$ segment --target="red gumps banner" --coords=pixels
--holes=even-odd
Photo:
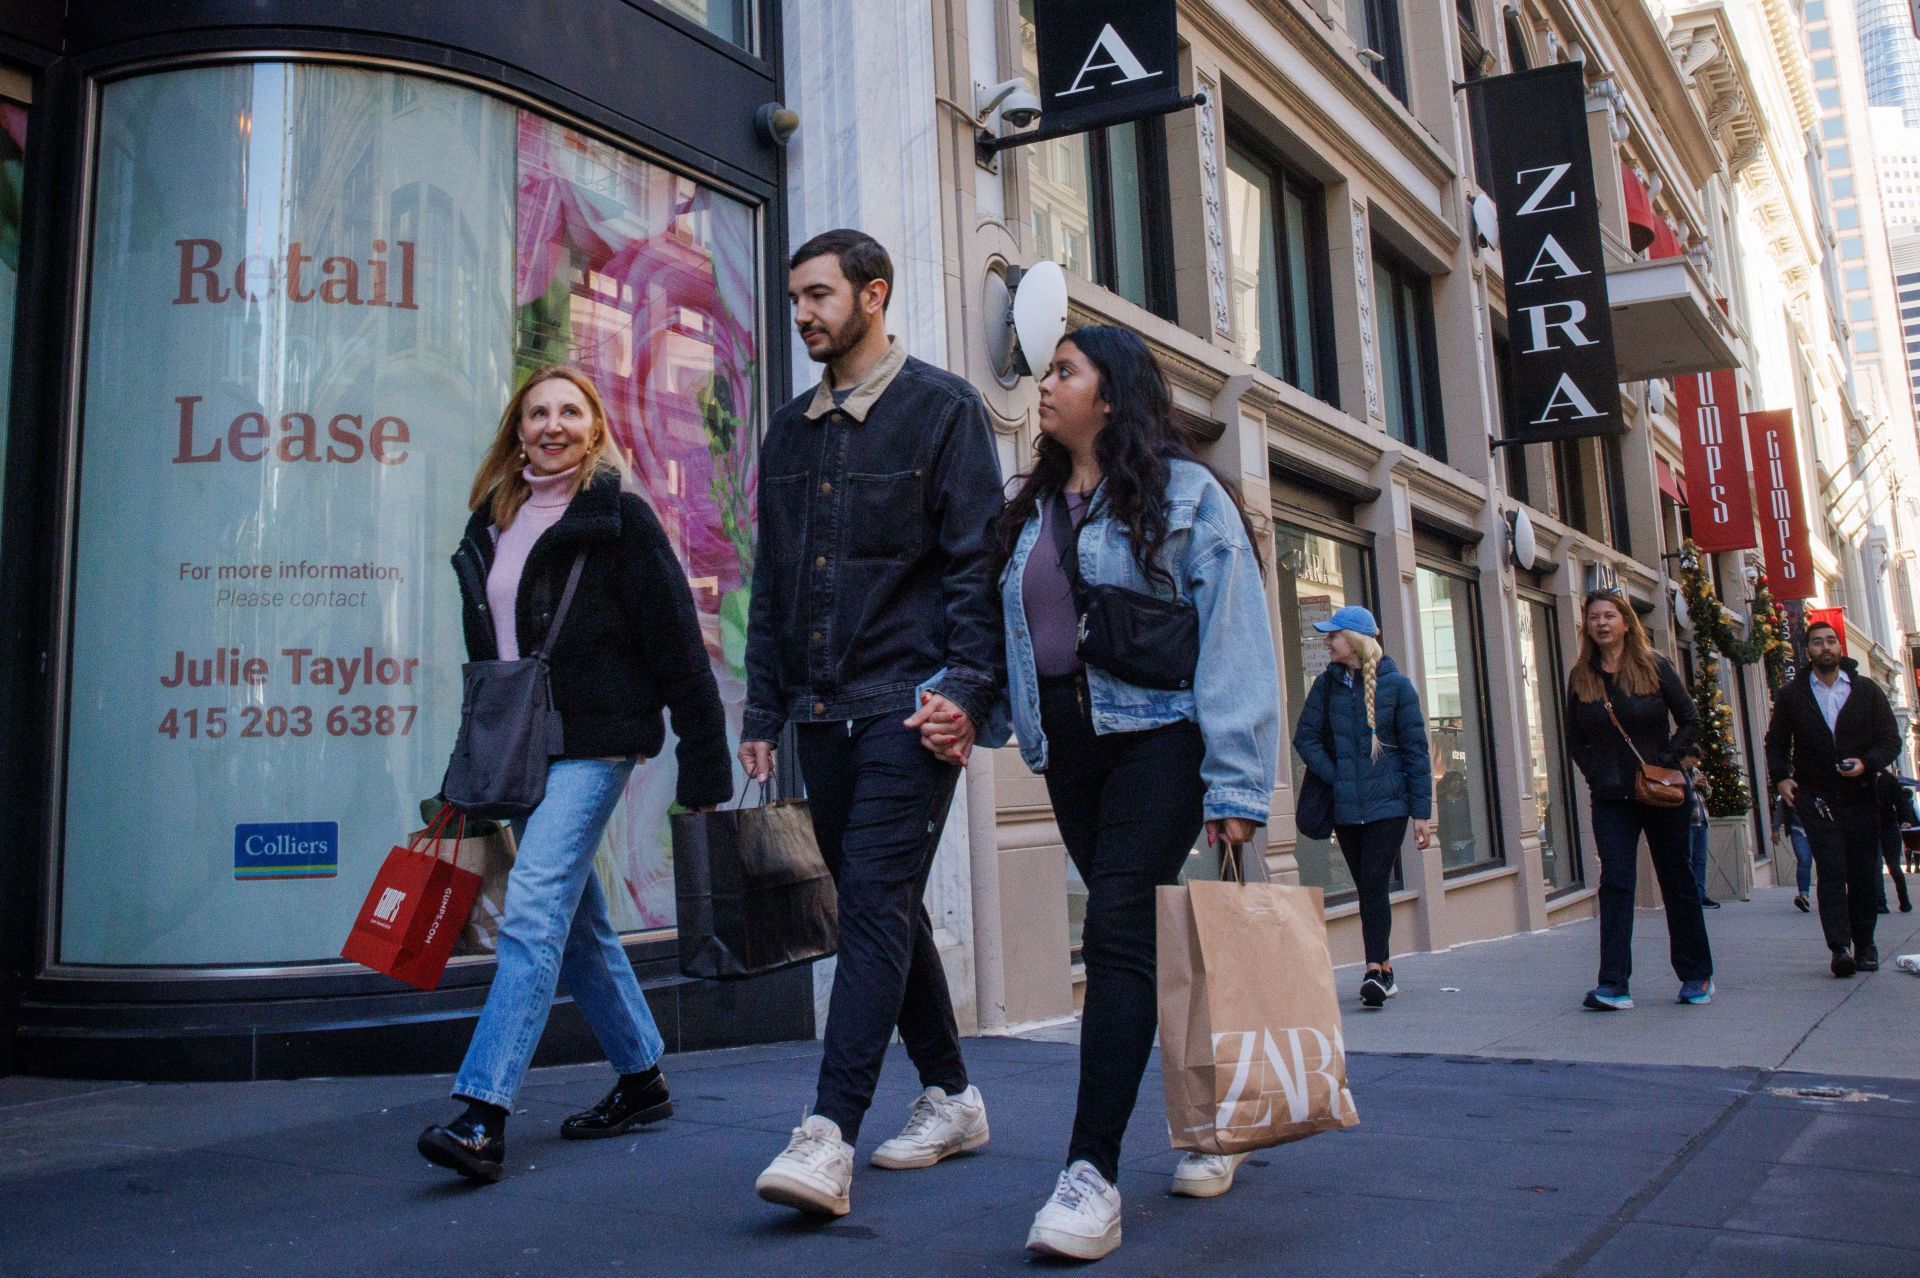
[[[1675,379],[1676,416],[1686,461],[1688,506],[1694,540],[1703,552],[1721,552],[1755,547],[1757,543],[1749,484],[1748,460],[1736,399],[1736,380],[1732,368],[1689,375]]]
[[[1788,409],[1747,413],[1745,420],[1749,456],[1758,508],[1758,520],[1771,593],[1779,600],[1810,598],[1816,591],[1805,503],[1798,464],[1792,414]]]

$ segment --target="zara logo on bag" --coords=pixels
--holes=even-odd
[[[1287,1106],[1289,1122],[1307,1122],[1314,1115],[1315,1078],[1321,1079],[1328,1117],[1340,1120],[1353,1104],[1342,1081],[1331,1072],[1336,1064],[1344,1065],[1344,1043],[1337,1029],[1332,1038],[1319,1028],[1310,1026],[1213,1033],[1215,1066],[1232,1066],[1233,1074],[1219,1109],[1215,1127],[1222,1132],[1245,1127],[1260,1129],[1272,1125],[1272,1097],[1279,1095]],[[1256,1111],[1243,1122],[1234,1121],[1244,1105]]]
[[[373,912],[373,920],[385,926],[391,926],[397,916],[398,911],[408,893],[398,888],[388,887],[384,891]]]

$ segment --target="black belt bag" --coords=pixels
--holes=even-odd
[[[1137,687],[1168,691],[1192,689],[1199,653],[1199,618],[1193,603],[1177,597],[1171,600],[1116,585],[1086,583],[1081,576],[1078,559],[1078,537],[1063,492],[1052,495],[1048,519],[1054,545],[1068,579],[1078,617],[1077,652],[1083,662]]]
[[[529,815],[543,801],[550,761],[564,751],[561,715],[553,704],[549,663],[554,644],[582,575],[586,554],[584,547],[575,557],[559,603],[538,654],[523,659],[468,662],[463,665],[463,704],[459,734],[441,786],[445,799],[471,815],[495,818],[517,818]]]

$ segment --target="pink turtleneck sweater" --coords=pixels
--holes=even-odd
[[[551,476],[538,475],[529,467],[521,471],[532,491],[505,532],[494,527],[495,557],[485,585],[500,661],[519,660],[516,624],[518,590],[527,557],[540,536],[560,519],[570,503],[577,467]]]

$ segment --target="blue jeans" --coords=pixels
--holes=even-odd
[[[665,1046],[609,915],[606,898],[593,871],[593,854],[635,763],[631,760],[563,759],[550,765],[546,797],[530,817],[514,823],[518,852],[509,880],[497,947],[497,969],[483,1011],[452,1091],[455,1096],[510,1108],[545,1027],[558,984],[562,979],[611,1063],[621,1074],[643,1072],[660,1060]]]
[[[1689,826],[1689,841],[1688,862],[1700,897],[1703,901],[1707,899],[1706,882],[1708,859],[1708,849],[1709,827],[1703,823],[1696,823]]]
[[[1672,967],[1682,982],[1709,979],[1714,968],[1697,887],[1687,865],[1688,816],[1683,809],[1649,807],[1630,800],[1596,798],[1592,805],[1593,832],[1601,867],[1599,897],[1601,960],[1597,985],[1628,989],[1632,966],[1632,938],[1639,843],[1644,832],[1665,907]]]
[[[1789,836],[1797,860],[1796,875],[1797,893],[1803,896],[1808,895],[1812,890],[1813,856],[1811,844],[1803,827],[1797,821],[1787,825]]]

